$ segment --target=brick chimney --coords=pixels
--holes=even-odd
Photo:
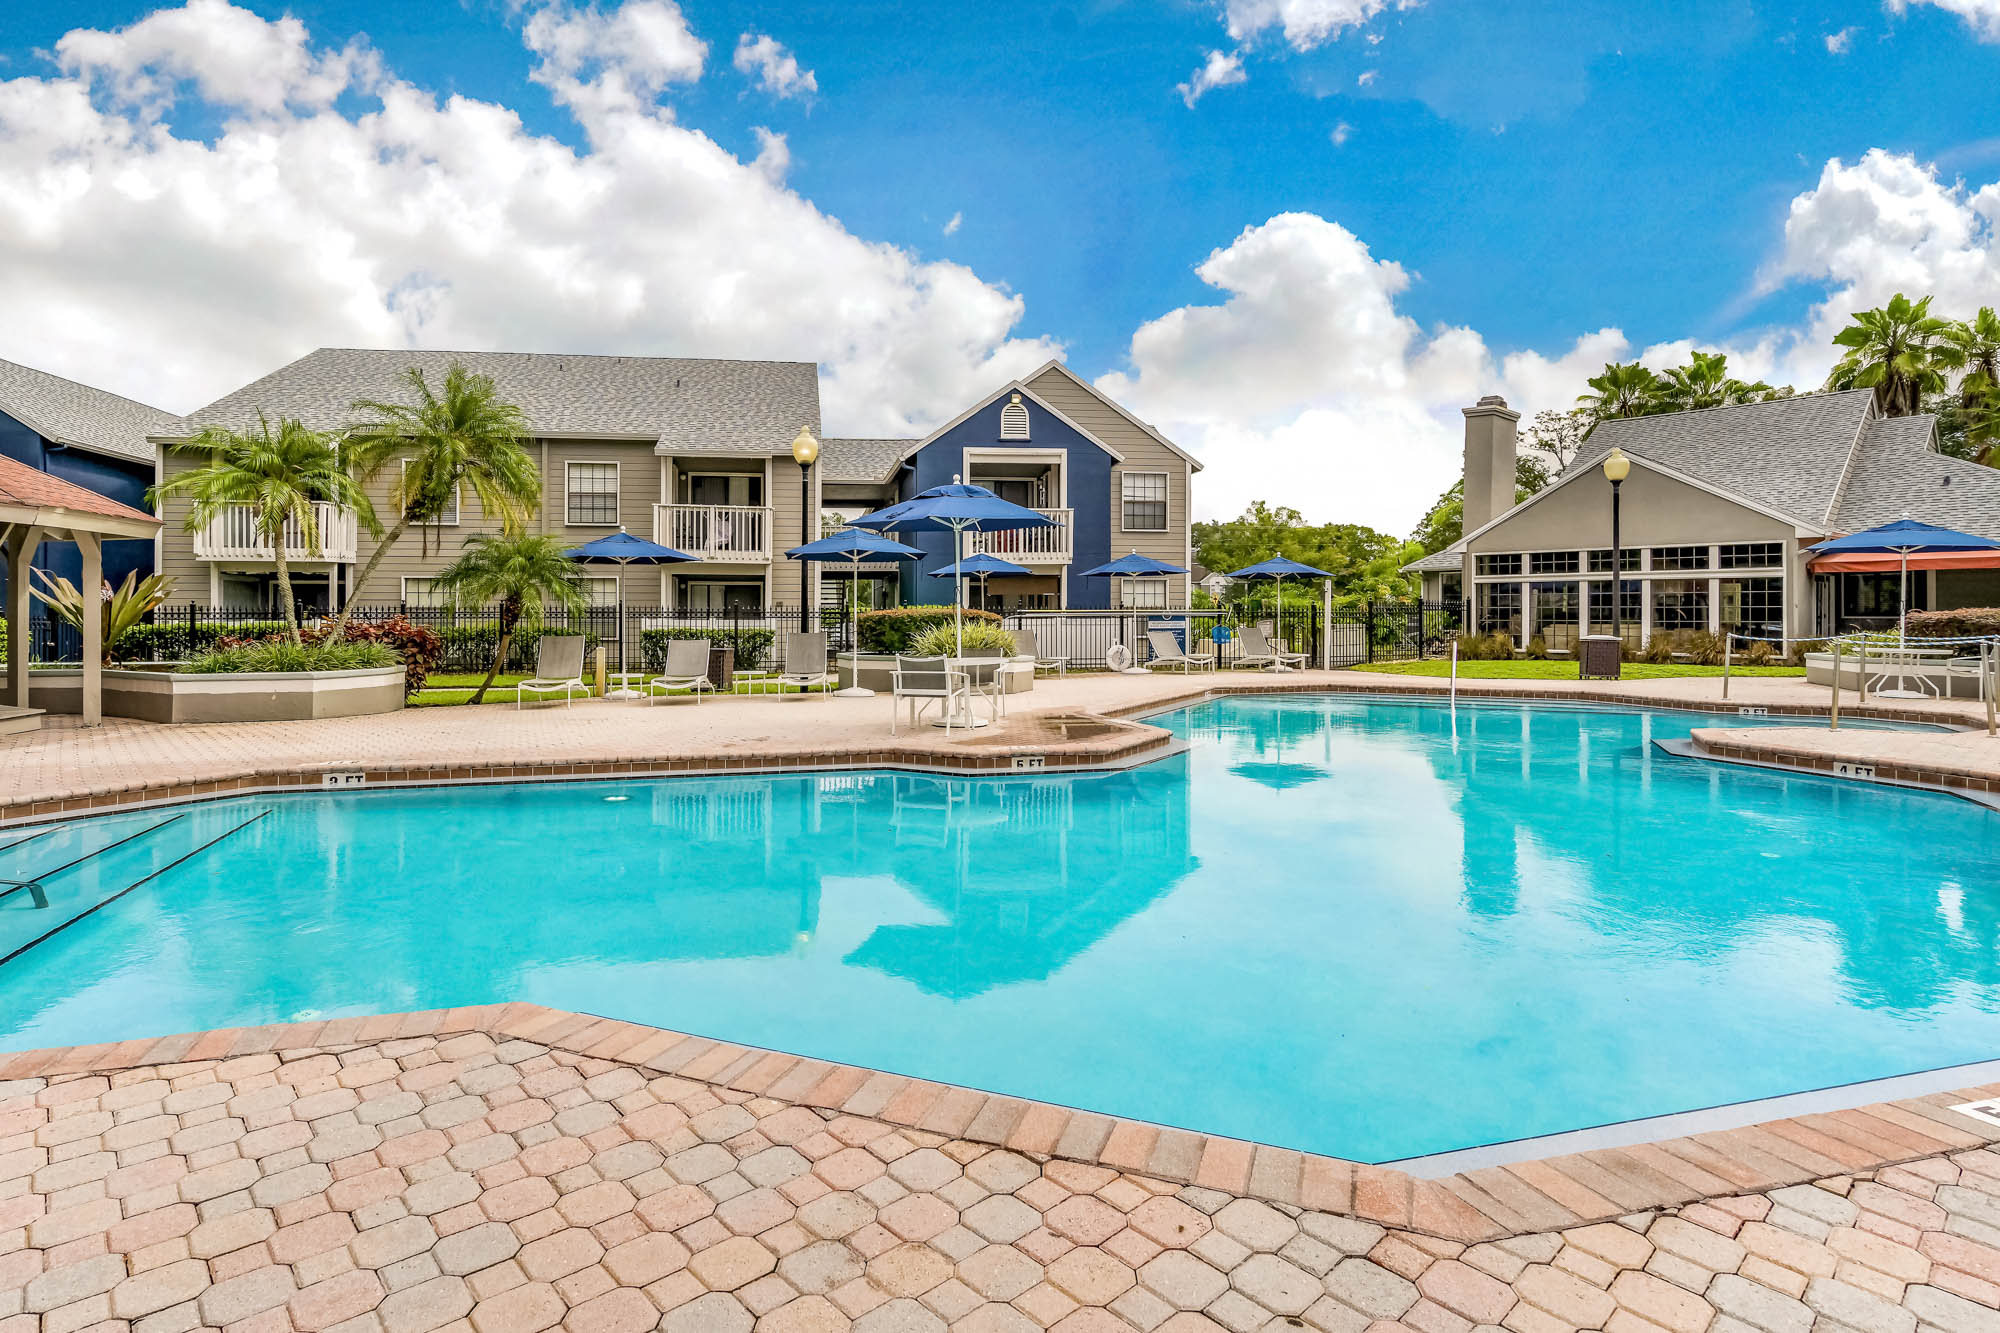
[[[1518,412],[1511,410],[1502,396],[1495,394],[1483,396],[1474,407],[1463,409],[1465,420],[1463,530],[1468,535],[1514,506]]]

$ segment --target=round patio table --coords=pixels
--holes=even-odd
[[[1009,664],[1009,658],[948,658],[948,670],[964,674],[970,688],[985,696],[989,704],[989,718],[982,720],[972,716],[970,691],[965,695],[956,713],[934,719],[933,727],[965,727],[977,729],[988,726],[997,714],[996,691],[998,673]]]

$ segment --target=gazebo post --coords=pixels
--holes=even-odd
[[[16,525],[7,537],[6,550],[8,584],[7,607],[8,633],[8,704],[22,708],[29,707],[29,658],[30,654],[29,615],[31,606],[29,564],[41,540],[41,530],[33,525]]]
[[[81,716],[84,727],[92,727],[102,724],[102,705],[103,618],[104,600],[100,594],[103,578],[102,540],[97,534],[77,531],[72,533],[72,539],[79,547],[82,559],[80,583],[82,630],[82,671]]]

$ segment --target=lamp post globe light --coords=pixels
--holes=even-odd
[[[1615,446],[1602,462],[1602,470],[1611,487],[1611,587],[1610,592],[1612,637],[1617,640],[1619,657],[1621,663],[1624,647],[1622,629],[1622,552],[1620,526],[1620,488],[1630,471],[1631,461]]]
[[[810,482],[810,471],[819,454],[820,446],[808,427],[803,426],[791,444],[791,452],[801,471],[801,543],[808,543],[818,537],[812,519],[812,498]],[[810,631],[809,577],[805,567],[801,565],[801,598],[799,629],[801,633]]]

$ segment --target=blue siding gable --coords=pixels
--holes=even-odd
[[[1030,440],[1001,440],[1000,415],[1010,396],[1005,393],[919,450],[910,460],[902,494],[905,499],[931,487],[947,484],[965,471],[963,451],[969,447],[985,451],[1016,449],[1063,452],[1069,504],[1073,511],[1073,555],[1067,578],[1067,605],[1076,608],[1108,608],[1112,591],[1106,578],[1076,578],[1077,573],[1111,560],[1109,522],[1112,454],[1037,402],[1023,397],[1030,415]],[[952,534],[941,532],[897,533],[897,538],[926,552],[904,584],[905,601],[950,605],[951,580],[930,578],[933,571],[951,566]]]
[[[151,464],[50,443],[15,418],[0,411],[0,454],[138,509],[151,513],[144,494],[154,481]],[[151,540],[107,540],[104,544],[104,574],[114,587],[135,569],[143,577],[153,572],[155,548]],[[43,542],[31,564],[76,583],[81,578],[81,554],[72,542]],[[4,561],[0,561],[0,592],[5,590],[6,576]]]

